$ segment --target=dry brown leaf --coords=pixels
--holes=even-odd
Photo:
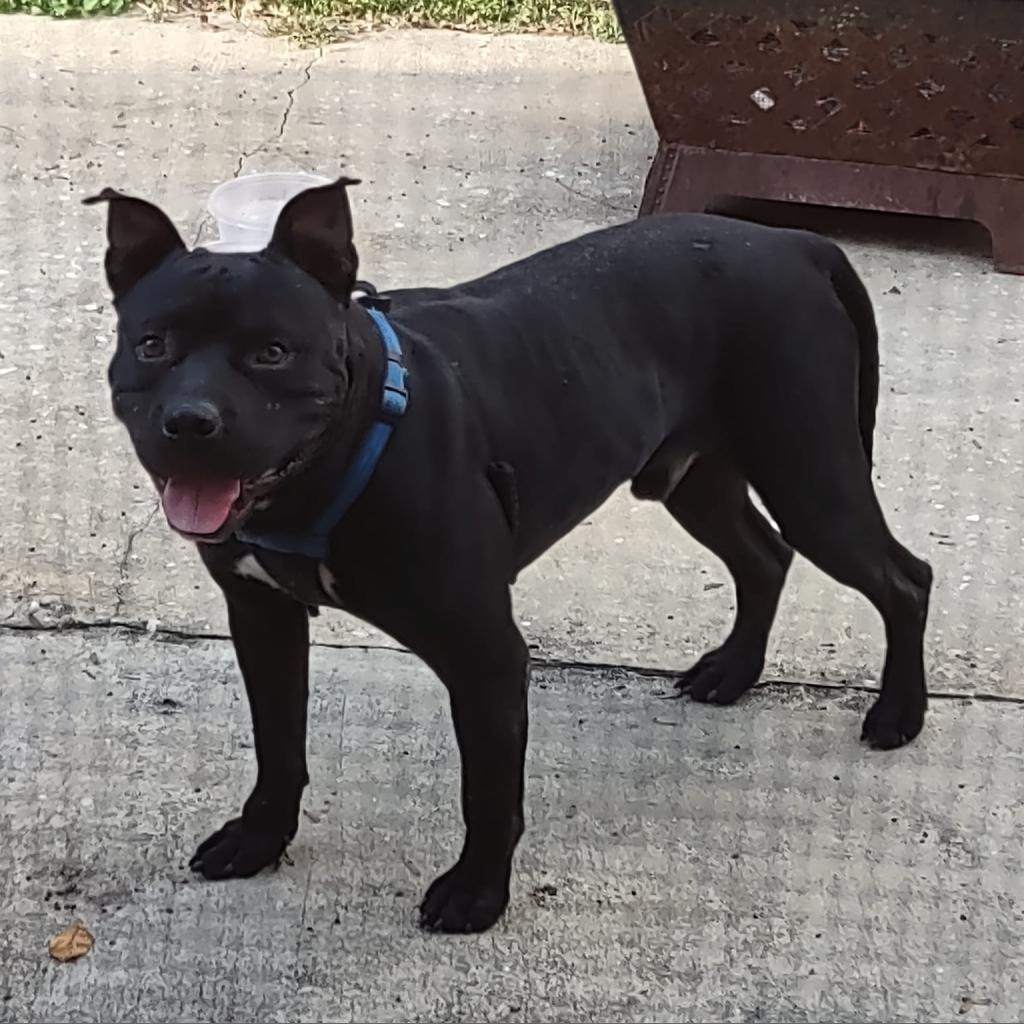
[[[81,921],[75,921],[50,939],[48,945],[50,956],[61,962],[66,962],[80,958],[92,950],[94,943],[94,939],[92,935]]]

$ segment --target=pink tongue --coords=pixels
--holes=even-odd
[[[163,506],[166,517],[171,526],[180,532],[196,535],[207,535],[216,533],[228,521],[232,506],[240,494],[240,480],[206,481],[185,480],[171,477],[167,482],[162,495]]]

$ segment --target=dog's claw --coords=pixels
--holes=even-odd
[[[201,843],[189,862],[190,869],[210,880],[251,877],[267,867],[279,864],[289,841],[283,834],[256,830],[246,826],[240,817],[231,820]]]
[[[704,655],[676,682],[676,689],[679,697],[686,696],[697,702],[724,705],[733,703],[757,684],[763,667],[763,657],[756,652],[749,652],[725,645]]]
[[[880,697],[869,710],[864,720],[861,736],[861,740],[875,750],[891,750],[905,745],[913,740],[922,730],[924,719],[924,707],[913,704],[900,706],[884,703]]]
[[[430,884],[419,909],[419,923],[421,928],[428,931],[459,934],[482,932],[494,925],[504,912],[509,900],[508,885],[489,882],[482,882],[469,871],[458,864]]]

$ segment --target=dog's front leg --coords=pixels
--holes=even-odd
[[[513,624],[509,623],[505,642],[496,642],[484,658],[468,660],[464,649],[455,660],[438,665],[439,673],[449,692],[457,741],[461,757],[462,808],[466,831],[462,852],[456,864],[431,884],[420,906],[420,922],[425,929],[447,932],[480,932],[495,924],[508,904],[512,857],[524,829],[523,808],[524,769],[527,735],[528,648]],[[462,643],[480,652],[480,643],[466,644],[467,636]]]
[[[250,705],[258,772],[255,786],[238,817],[230,820],[201,844],[190,862],[193,869],[208,878],[248,877],[278,862],[297,830],[301,797],[308,780],[305,750],[308,688],[309,625],[307,608],[259,584],[240,581],[225,588],[231,634]]]

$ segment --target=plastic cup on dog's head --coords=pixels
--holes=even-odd
[[[261,236],[253,241],[242,242],[236,241],[227,241],[220,239],[201,244],[198,248],[202,248],[214,253],[234,253],[257,252],[261,251],[269,241],[269,237]]]
[[[247,175],[224,182],[211,193],[208,203],[208,210],[217,223],[221,242],[246,245],[254,251],[263,248],[270,239],[277,217],[286,203],[296,195],[307,189],[329,184],[329,178],[300,172],[269,172]]]

